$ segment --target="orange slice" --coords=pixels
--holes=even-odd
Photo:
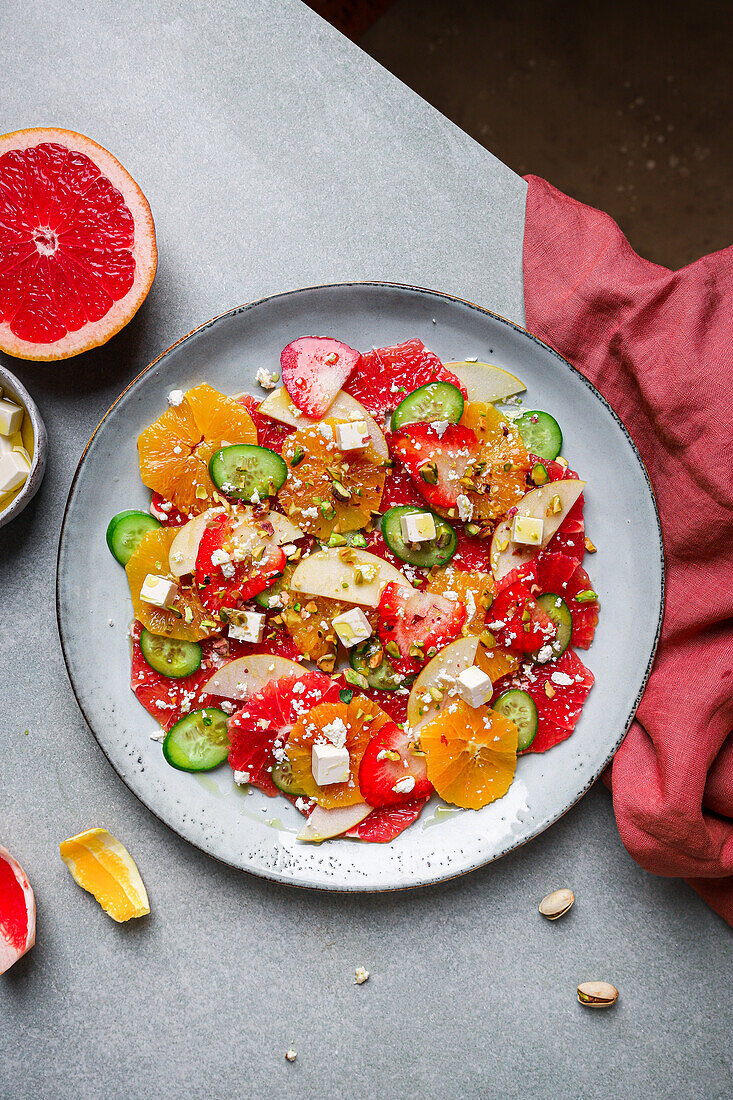
[[[478,648],[475,660],[475,664],[489,675],[493,683],[506,675],[514,673],[518,669],[520,662],[519,658],[514,654],[497,648],[487,649],[481,644]]]
[[[338,645],[338,640],[331,624],[335,617],[351,609],[354,605],[324,597],[309,597],[293,591],[290,595],[288,604],[282,613],[282,618],[287,631],[301,654],[305,655],[325,672],[333,672]],[[377,608],[362,608],[374,630],[379,618]],[[283,589],[288,587],[285,581]]]
[[[494,594],[495,588],[491,575],[477,572],[470,573],[453,569],[449,566],[434,573],[427,587],[427,591],[446,596],[450,599],[459,598],[466,607],[467,617],[463,629],[463,634],[481,634],[484,628],[486,613]]]
[[[478,480],[482,486],[488,484],[488,492],[475,493],[470,491],[466,494],[473,505],[473,521],[480,524],[497,518],[519,502],[527,491],[526,477],[529,469],[529,456],[516,426],[500,414],[493,405],[482,402],[470,402],[465,405],[461,424],[475,433],[481,445],[480,460],[485,466]]]
[[[150,531],[145,535],[125,567],[129,583],[135,616],[151,633],[181,640],[198,641],[222,630],[224,624],[214,621],[211,614],[203,604],[196,588],[184,585],[181,578],[174,578],[169,568],[169,555],[170,547],[180,529],[173,527],[162,527]],[[166,577],[180,585],[172,604],[172,610],[158,608],[140,600],[140,592],[147,574]]]
[[[487,707],[472,708],[459,699],[419,730],[420,746],[427,755],[427,773],[437,792],[445,801],[464,808],[478,809],[502,797],[510,787],[516,768],[518,731],[515,724]]]
[[[60,844],[60,855],[78,885],[93,895],[105,911],[117,922],[124,922],[132,918],[147,915],[150,911],[148,896],[138,869],[127,849],[104,828],[94,828],[74,836]]]
[[[207,384],[202,384],[187,391],[181,404],[171,406],[138,437],[140,474],[144,484],[164,497],[183,513],[194,516],[207,509],[218,500],[217,490],[209,475],[208,462],[224,441],[229,444],[257,444],[256,428],[246,408],[237,401],[217,391]]]
[[[287,516],[306,532],[325,539],[334,531],[343,532],[361,529],[369,522],[372,510],[378,509],[384,488],[386,473],[383,459],[371,445],[364,451],[343,453],[337,449],[334,436],[335,425],[347,421],[330,418],[324,422],[300,429],[287,438],[281,453],[289,468],[288,478],[279,493],[279,500]],[[337,499],[348,494],[349,500]]]
[[[300,718],[291,731],[286,750],[293,774],[293,785],[315,800],[321,806],[328,809],[353,805],[364,801],[359,789],[358,780],[359,766],[367,745],[373,736],[393,720],[369,699],[357,695],[348,703],[322,703]],[[341,739],[350,753],[350,776],[348,782],[320,787],[315,781],[311,770],[313,745],[318,741],[338,743]]]

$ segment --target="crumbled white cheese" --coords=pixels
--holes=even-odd
[[[279,380],[279,374],[274,373],[263,367],[260,367],[256,373],[256,379],[260,386],[265,389],[274,389]]]
[[[370,975],[368,970],[361,966],[360,966],[355,969],[355,977],[354,982],[359,985],[363,984],[368,980]]]
[[[465,523],[471,521],[473,514],[473,506],[468,497],[464,494],[458,494],[457,501],[458,511],[460,520]]]
[[[250,783],[250,774],[248,771],[240,770],[235,770],[233,776],[235,784],[239,786],[244,786]]]
[[[393,785],[392,790],[396,793],[410,793],[414,788],[416,782],[414,776],[408,775],[401,778]]]
[[[550,678],[553,683],[559,686],[567,687],[573,684],[573,678],[565,673],[557,671],[559,672],[553,672]]]
[[[183,403],[184,397],[184,392],[180,389],[174,389],[168,393],[168,402],[171,407],[178,407]]]
[[[548,645],[544,645],[539,650],[537,656],[537,663],[545,663],[551,659],[554,655],[552,646]]]

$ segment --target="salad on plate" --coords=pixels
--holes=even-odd
[[[266,397],[227,396],[206,383],[168,394],[168,407],[138,438],[140,475],[153,494],[149,511],[127,510],[113,517],[106,532],[109,549],[126,571],[133,605],[131,687],[157,722],[164,758],[172,768],[198,773],[229,764],[236,784],[288,799],[305,816],[299,839],[316,842],[343,835],[368,842],[388,842],[415,822],[434,793],[452,806],[476,810],[506,795],[523,754],[547,751],[572,734],[594,679],[576,652],[591,645],[598,618],[598,598],[582,562],[595,549],[584,533],[584,484],[562,456],[562,431],[551,414],[523,406],[524,383],[504,370],[473,360],[445,364],[418,339],[362,353],[335,339],[307,336],[283,349],[278,373],[262,365],[256,375]]]

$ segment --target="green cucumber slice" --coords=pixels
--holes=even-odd
[[[439,515],[432,513],[436,529],[436,539],[414,545],[404,540],[402,533],[401,520],[405,515],[426,513],[430,509],[404,505],[391,508],[383,515],[381,522],[382,535],[389,549],[400,559],[418,567],[427,568],[444,565],[452,558],[457,546],[457,534],[449,523]]]
[[[550,644],[553,651],[553,660],[564,653],[571,641],[573,625],[571,612],[565,600],[556,593],[544,593],[536,598],[536,602],[539,608],[550,618],[557,628],[557,635]]]
[[[403,399],[391,415],[391,429],[395,431],[408,423],[446,421],[458,423],[463,415],[464,399],[460,390],[449,382],[433,382],[420,387]]]
[[[107,544],[112,554],[121,565],[126,566],[145,534],[161,526],[160,522],[148,512],[137,510],[127,510],[119,513],[112,518],[107,528],[106,535]]]
[[[501,694],[493,704],[493,709],[516,724],[518,731],[518,753],[530,747],[536,735],[538,726],[538,714],[536,704],[528,693],[519,689],[511,689]]]
[[[218,489],[228,498],[250,501],[273,495],[281,488],[287,477],[288,469],[283,459],[275,452],[267,448],[254,445],[239,444],[222,448],[213,455],[209,464],[209,472],[212,480]]]
[[[169,678],[183,678],[198,670],[201,664],[202,656],[201,647],[198,643],[173,639],[153,634],[144,628],[140,637],[140,648],[145,661],[157,672]]]
[[[520,433],[522,440],[529,451],[546,460],[554,460],[562,449],[563,435],[558,423],[550,414],[537,410],[531,410],[525,412],[515,423]]]
[[[277,788],[284,793],[293,797],[305,797],[306,793],[297,783],[293,774],[291,764],[286,757],[283,761],[277,763],[272,767],[271,774],[272,781]]]
[[[394,691],[403,686],[409,681],[399,674],[387,657],[380,642],[377,638],[371,638],[350,650],[349,658],[351,666],[354,671],[366,677],[369,687],[389,691]],[[370,662],[376,662],[373,668]],[[381,658],[377,660],[381,653]]]
[[[168,763],[177,769],[192,772],[211,770],[221,764],[227,757],[230,745],[227,729],[227,714],[216,708],[204,708],[192,712],[181,719],[170,729],[163,743],[163,753]]]

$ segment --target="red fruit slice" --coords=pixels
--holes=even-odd
[[[390,691],[375,689],[360,689],[360,693],[375,702],[396,724],[401,725],[407,720],[407,705],[409,697],[409,688],[404,690]]]
[[[258,400],[246,393],[237,399],[248,411],[256,428],[258,444],[281,454],[285,440],[295,431],[294,427],[275,421],[260,413]]]
[[[152,515],[161,522],[162,526],[169,526],[176,527],[184,525],[189,521],[190,517],[179,511],[171,502],[166,500],[162,495],[154,491],[152,494],[150,510]]]
[[[259,692],[253,694],[242,708],[233,715],[228,724],[231,746],[229,754],[229,762],[233,770],[247,775],[250,782],[272,796],[280,793],[272,782],[271,771],[279,756],[285,757],[282,748],[298,718],[320,703],[338,701],[338,686],[327,676],[318,672],[305,672],[302,677],[284,677],[270,682]]]
[[[36,360],[64,359],[106,342],[130,320],[145,299],[154,278],[157,262],[155,231],[149,205],[137,184],[112,154],[87,137],[69,130],[40,128],[19,131],[0,137],[0,349],[14,356]]]
[[[215,518],[202,536],[196,561],[195,576],[202,602],[213,614],[225,607],[241,607],[243,602],[272,585],[285,566],[286,560],[284,552],[277,546],[268,547],[260,561],[229,562],[214,565],[212,561],[212,555],[230,545],[237,522],[225,514]]]
[[[285,347],[281,354],[281,367],[283,383],[291,399],[298,408],[309,416],[319,418],[325,414],[337,394],[361,360],[361,353],[341,342],[331,338],[306,336],[299,338]]]
[[[395,466],[387,475],[380,508],[383,513],[392,507],[404,505],[423,506],[423,499],[418,491],[412,478],[406,470],[399,466]]]
[[[407,676],[419,670],[423,662],[419,659],[410,655],[410,648],[414,645],[421,647],[424,653],[432,646],[440,648],[458,636],[466,618],[466,609],[461,600],[450,600],[435,593],[418,591],[391,581],[385,587],[380,597],[378,634],[385,646],[391,642],[396,644],[400,653],[400,659],[389,656],[397,670]]]
[[[361,794],[366,802],[378,809],[389,806],[397,806],[430,796],[434,790],[428,778],[424,755],[416,755],[414,751],[414,738],[394,723],[390,723],[377,733],[368,744],[359,768],[359,786]]]
[[[521,570],[515,570],[512,574],[512,583],[507,584],[496,596],[491,608],[487,625],[500,647],[518,652],[534,652],[555,638],[556,628],[549,618],[538,606],[533,597],[529,581],[517,577]]]
[[[6,848],[0,846],[0,975],[4,973],[35,944],[36,912],[34,894],[27,877],[22,868]]]
[[[419,817],[427,799],[408,802],[398,807],[391,807],[375,810],[363,821],[344,835],[348,837],[357,838],[365,842],[386,843],[394,839],[414,822]]]
[[[436,355],[425,348],[421,340],[413,339],[399,345],[375,349],[363,355],[359,371],[352,376],[345,387],[375,418],[380,419],[386,411],[392,411],[406,395],[423,385],[438,380],[450,382],[459,388],[466,398],[467,392],[456,376],[446,369]]]
[[[547,553],[562,552],[581,561],[585,552],[585,546],[584,542],[585,532],[583,515],[584,505],[582,494],[565,518],[546,548],[540,552],[539,557]],[[535,455],[530,455],[530,464],[542,463],[548,471],[549,481],[554,482],[564,480],[578,480],[578,474],[555,460],[551,461],[544,460]]]
[[[396,433],[389,433],[388,442],[392,455],[406,467],[422,497],[431,504],[447,508],[456,506],[458,496],[466,491],[459,483],[464,476],[469,465],[478,460],[480,449],[476,436],[470,429],[451,423],[440,436],[432,424],[419,423],[411,425]],[[434,463],[437,474],[437,484],[430,483],[436,472],[429,470],[429,463]],[[423,473],[431,479],[426,481]]]
[[[565,600],[571,613],[573,622],[572,645],[587,649],[592,642],[599,616],[598,601],[580,602],[575,598],[580,592],[592,591],[592,584],[588,575],[574,556],[545,551],[536,558],[508,574],[498,583],[501,590],[519,582],[528,587],[533,595],[549,592],[556,593]]]
[[[494,699],[509,687],[518,687],[528,692],[536,703],[538,714],[538,731],[528,752],[543,752],[569,737],[576,725],[594,681],[594,676],[570,648],[557,661],[542,665],[534,664],[525,668],[518,674],[498,682],[495,686]],[[548,696],[546,688],[547,683],[552,694]]]
[[[491,573],[490,554],[490,539],[481,539],[466,535],[464,529],[458,525],[456,531],[458,540],[456,551],[451,561],[451,565],[468,572],[478,572]]]

